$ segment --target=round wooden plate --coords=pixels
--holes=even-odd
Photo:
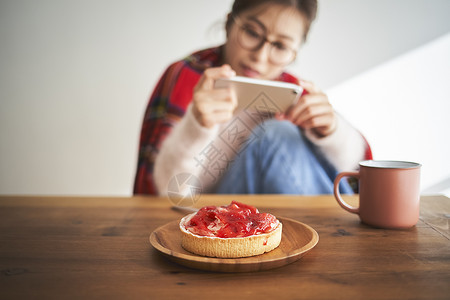
[[[296,261],[313,248],[319,242],[319,235],[313,228],[303,223],[287,218],[277,218],[282,222],[283,226],[281,243],[276,249],[264,254],[250,257],[240,258],[216,258],[200,256],[189,252],[185,250],[181,247],[181,232],[179,228],[179,220],[171,222],[156,229],[150,236],[150,242],[153,247],[171,260],[179,264],[192,268],[210,271],[221,272],[248,272],[265,270],[280,267]]]

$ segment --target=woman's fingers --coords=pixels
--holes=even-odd
[[[199,91],[196,96],[197,98],[197,108],[199,112],[203,114],[217,112],[215,111],[229,110],[233,111],[236,106],[236,102],[233,93],[230,89],[215,89],[217,90],[205,91]]]
[[[300,80],[299,83],[299,84],[302,88],[308,92],[308,94],[315,94],[322,93],[319,87],[317,86],[312,82],[304,80]]]
[[[206,70],[199,81],[194,90],[193,101],[193,109],[194,115],[199,123],[203,126],[208,128],[214,126],[215,124],[227,121],[232,118],[235,109],[237,105],[237,99],[235,94],[232,90],[227,88],[221,89],[214,89],[214,81],[220,78],[228,78],[234,76],[235,73],[228,64],[217,68],[211,68]]]
[[[228,78],[232,77],[236,75],[235,71],[231,69],[232,68],[228,65],[222,65],[224,66],[213,68],[209,68],[205,70],[202,76],[197,84],[195,89],[198,90],[204,89],[206,90],[210,90],[214,89],[214,81],[220,78]]]
[[[300,98],[297,104],[290,108],[285,114],[285,118],[300,127],[306,129],[312,129],[320,136],[325,136],[331,134],[334,130],[336,126],[336,116],[333,108],[329,102],[328,97],[316,86],[312,82],[302,81],[301,84],[303,88],[308,92]]]

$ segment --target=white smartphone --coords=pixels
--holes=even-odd
[[[255,79],[246,77],[237,76],[230,78],[223,78],[215,81],[215,88],[228,88],[230,87],[235,90],[238,101],[236,112],[243,110],[254,110],[275,113],[277,112],[282,113],[286,111],[289,107],[297,102],[303,91],[303,88],[298,85],[290,83],[266,80]]]

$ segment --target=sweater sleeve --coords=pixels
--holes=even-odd
[[[175,125],[171,133],[163,143],[155,162],[154,173],[154,181],[159,195],[167,195],[168,191],[168,185],[171,179],[179,174],[186,173],[191,175],[198,176],[200,169],[196,167],[195,157],[218,135],[218,126],[207,128],[201,126],[194,117],[192,110],[192,105],[189,105],[186,113],[179,123]],[[178,193],[183,194],[190,191],[179,190]],[[188,186],[180,186],[181,189],[186,188],[187,190]]]
[[[337,113],[337,127],[335,131],[328,136],[320,138],[310,130],[306,130],[305,133],[306,137],[315,145],[316,145],[329,161],[336,167],[338,171],[345,171],[356,170],[360,161],[371,158],[370,149],[364,137],[341,116]]]

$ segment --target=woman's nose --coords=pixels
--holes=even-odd
[[[253,50],[251,53],[251,58],[255,61],[267,63],[265,62],[269,62],[270,56],[270,51],[271,47],[270,43],[266,42],[262,45],[262,46],[257,49]]]

